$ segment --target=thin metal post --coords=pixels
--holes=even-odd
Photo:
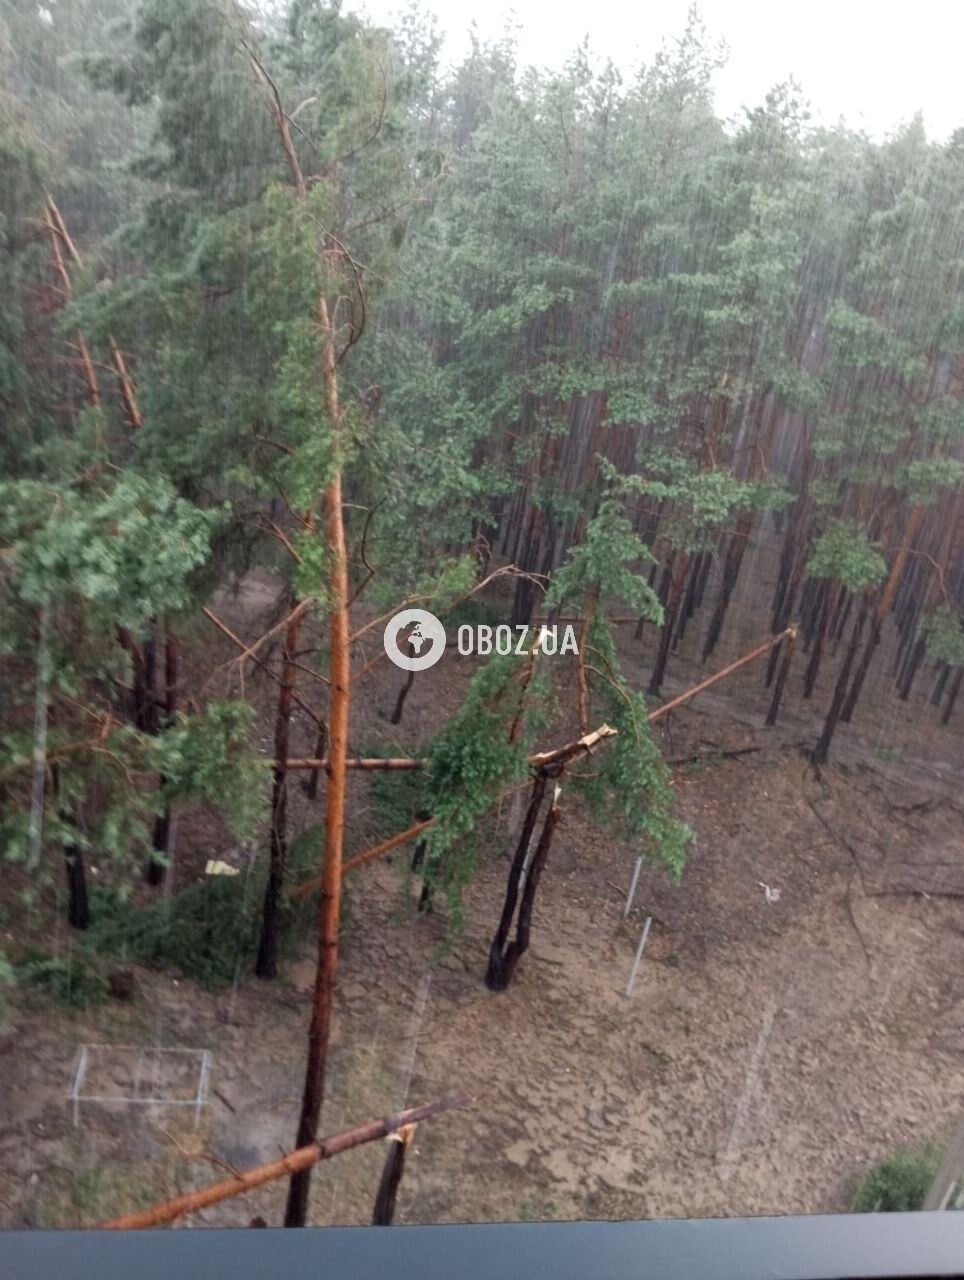
[[[626,919],[630,912],[638,883],[643,859],[641,854],[637,860],[627,895],[622,918]]]
[[[69,1096],[73,1104],[73,1122],[75,1128],[79,1126],[79,1110],[80,1094],[86,1073],[88,1057],[88,1047],[84,1044],[80,1049],[76,1068]]]
[[[625,995],[628,999],[632,991],[636,978],[650,930],[652,922],[652,916],[647,916],[638,948],[628,982]]]
[[[206,1103],[207,1097],[209,1076],[211,1067],[211,1059],[209,1051],[204,1051],[201,1060],[195,1112],[195,1119],[194,1128],[199,1129],[202,1110]]]

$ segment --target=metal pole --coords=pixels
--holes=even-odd
[[[643,859],[641,854],[637,860],[627,895],[622,918],[626,919],[631,909],[637,886]]]
[[[628,982],[625,995],[628,999],[632,991],[648,937],[650,931],[652,920],[652,916],[647,916],[644,926],[642,934]]]

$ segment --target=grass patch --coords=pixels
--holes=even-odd
[[[73,1163],[55,1166],[44,1178],[38,1206],[38,1226],[43,1229],[90,1228],[110,1219],[146,1206],[172,1194],[174,1183],[168,1161],[163,1160],[136,1167],[123,1167],[106,1163]]]

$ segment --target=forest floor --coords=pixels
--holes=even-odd
[[[595,828],[570,798],[536,902],[532,945],[507,993],[491,994],[481,981],[502,898],[516,807],[509,803],[467,895],[464,930],[440,959],[445,916],[415,913],[405,851],[350,876],[325,1133],[453,1090],[469,1094],[472,1106],[422,1125],[400,1195],[398,1222],[738,1215],[846,1210],[866,1165],[898,1148],[950,1135],[964,1094],[964,744],[959,721],[943,730],[926,702],[926,680],[907,705],[886,694],[888,653],[880,654],[854,725],[841,730],[830,767],[817,774],[805,759],[830,689],[825,672],[812,707],[790,692],[779,727],[766,731],[762,669],[745,671],[669,718],[660,733],[683,815],[698,835],[680,883],[658,869],[644,870],[628,921],[621,914],[636,852]],[[137,971],[137,997],[72,1013],[33,992],[17,994],[0,1037],[0,1227],[87,1225],[278,1155],[294,1138],[314,970],[311,937],[276,985],[242,975],[230,990],[208,993],[173,975]],[[212,1096],[199,1130],[184,1112],[86,1105],[75,1128],[65,1096],[79,1044],[179,1045],[212,1051]],[[312,1219],[316,1224],[367,1222],[384,1151],[376,1143],[339,1157],[314,1177]],[[472,677],[476,660],[450,655],[414,684],[397,737],[409,748],[435,731]],[[207,856],[239,859],[212,818],[183,814],[178,837],[177,883],[191,881]],[[354,749],[392,734],[385,722],[401,679],[385,662],[366,684]],[[286,1189],[280,1183],[193,1217],[185,1225],[245,1225],[255,1214],[279,1223]],[[352,852],[387,834],[355,779],[349,832]],[[254,636],[272,592],[255,582],[242,600],[218,605]],[[704,675],[693,634],[671,662],[668,697]],[[726,642],[706,665],[710,671],[762,639],[737,609]],[[630,626],[621,640],[630,677],[643,688],[653,645],[632,641]],[[644,917],[655,923],[633,994],[623,994]],[[316,821],[322,811],[296,788],[295,821]],[[49,945],[67,947],[63,926],[48,916]],[[303,726],[296,749],[311,752],[310,730]]]

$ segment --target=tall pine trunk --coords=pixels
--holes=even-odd
[[[664,679],[670,651],[675,634],[682,598],[689,558],[687,553],[680,551],[675,553],[674,560],[670,574],[671,585],[657,654],[648,688],[650,695],[655,696],[659,694]]]
[[[296,1146],[301,1147],[315,1141],[325,1094],[332,1014],[337,970],[344,832],[351,675],[348,559],[343,515],[340,461],[336,459],[336,471],[325,493],[325,517],[329,562],[329,594],[331,613],[330,665],[330,703],[324,862],[320,912],[317,966],[306,1070]],[[325,298],[319,301],[319,323],[327,339],[322,358],[327,416],[337,443],[340,421],[337,368],[332,327]],[[285,1227],[305,1226],[307,1220],[311,1173],[309,1168],[292,1175],[286,1208]]]
[[[893,607],[895,597],[916,537],[923,520],[925,509],[921,504],[914,504],[911,508],[899,549],[889,573],[874,614],[870,633],[851,685],[841,708],[841,718],[847,722],[851,720],[875,652],[880,642],[883,624]]]
[[[81,848],[72,842],[64,845],[65,870],[68,889],[68,919],[72,928],[85,931],[90,925],[90,914],[85,865]]]
[[[867,604],[864,600],[854,626],[852,637],[839,673],[830,707],[820,736],[812,754],[813,764],[824,765],[828,758],[831,744],[840,719],[849,684],[850,676],[861,638],[867,614]]]
[[[170,802],[165,802],[162,811],[155,819],[152,842],[153,854],[148,858],[147,879],[152,886],[163,883],[172,852],[173,832],[173,819]],[[164,727],[170,727],[174,722],[177,714],[178,656],[178,640],[168,626],[165,637],[164,654]],[[162,775],[158,782],[159,790],[163,790],[166,781]]]

